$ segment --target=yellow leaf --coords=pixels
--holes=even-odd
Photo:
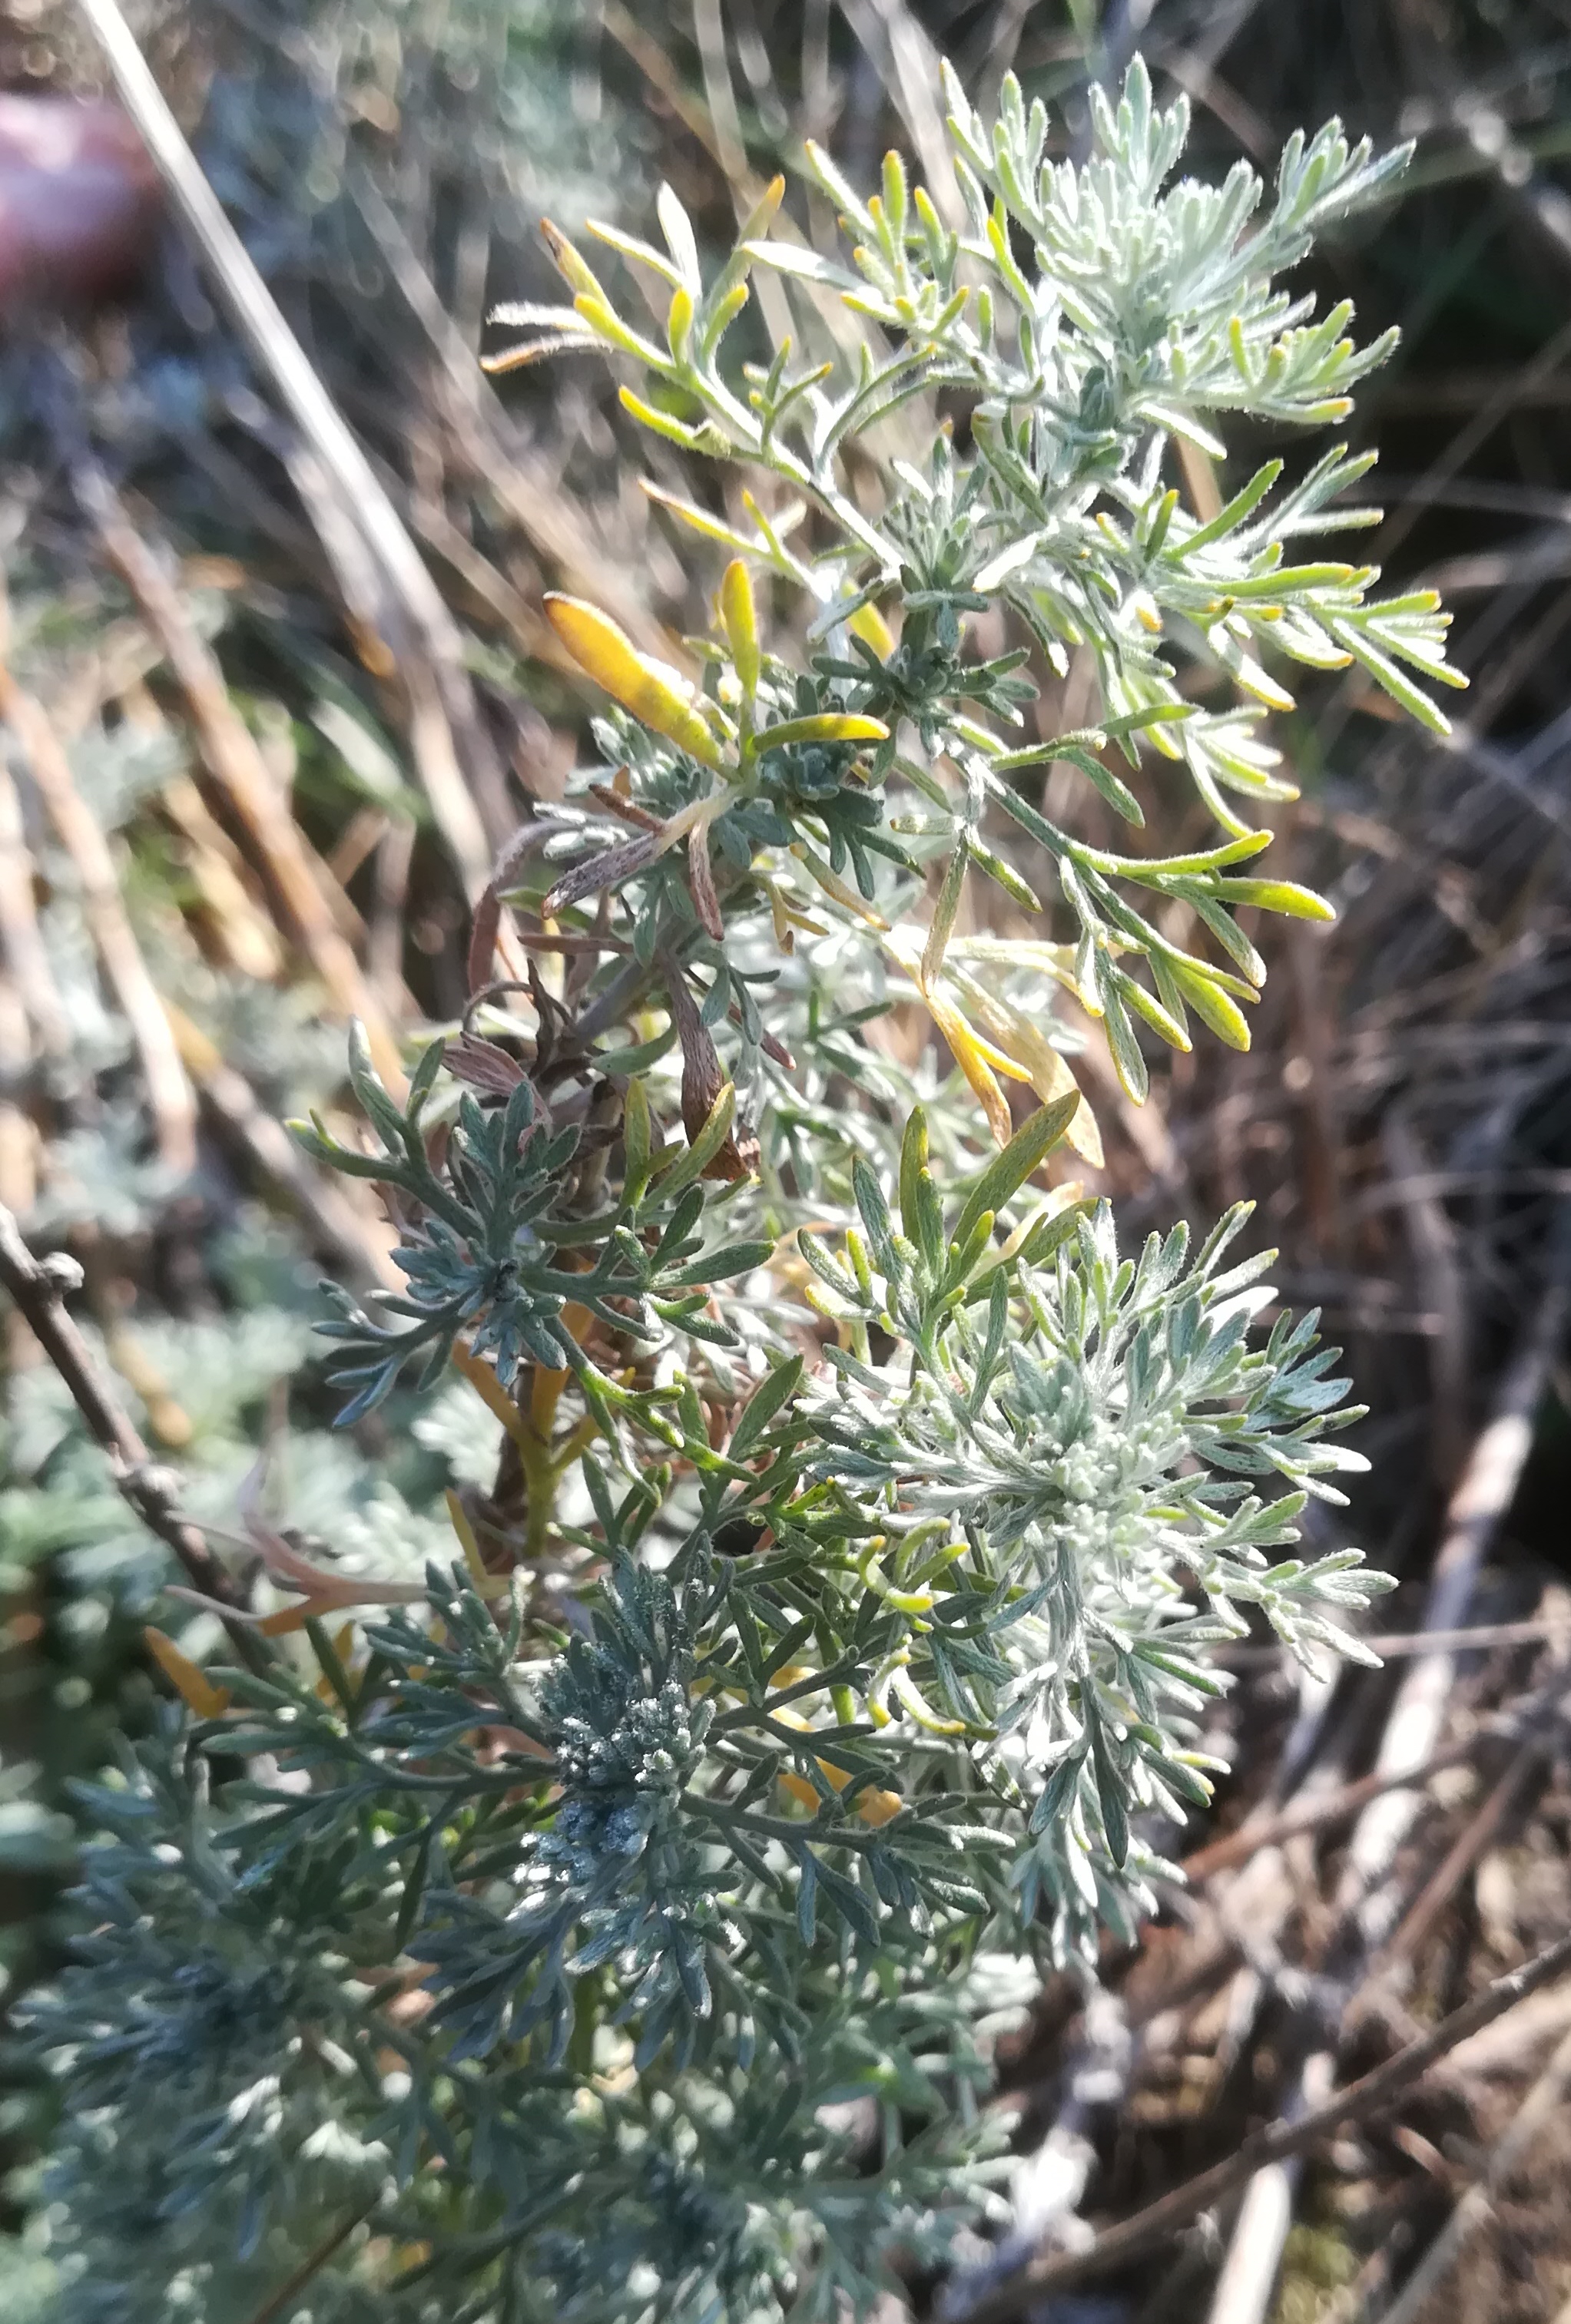
[[[1033,1078],[1030,1067],[978,1030],[974,1024],[970,1028],[979,1052],[996,1074],[1018,1083],[1030,1084]]]
[[[545,610],[553,628],[581,669],[645,725],[670,741],[707,767],[717,770],[722,763],[718,746],[678,673],[639,653],[617,624],[593,605],[554,592],[545,596]]]
[[[859,1818],[873,1827],[882,1827],[900,1812],[904,1803],[900,1795],[885,1789],[869,1789],[859,1796],[856,1804]],[[782,1770],[779,1779],[782,1788],[803,1806],[817,1809],[819,1797],[808,1779],[790,1770]],[[849,1779],[845,1771],[822,1761],[818,1763],[823,1773],[836,1791],[844,1790]]]
[[[260,1620],[256,1626],[262,1635],[274,1638],[303,1631],[307,1620],[324,1612],[335,1609],[335,1601],[330,1599],[313,1600],[309,1599],[280,1609]]]
[[[896,641],[883,615],[874,604],[868,603],[859,607],[849,618],[847,626],[869,646],[882,659],[887,659],[894,650]]]
[[[684,286],[679,286],[672,294],[667,321],[668,342],[673,356],[679,362],[685,362],[689,353],[695,310],[693,294]]]
[[[759,681],[761,660],[753,593],[746,564],[736,558],[725,568],[719,593],[720,613],[744,697],[751,703]]]
[[[503,1387],[493,1368],[471,1354],[468,1349],[458,1343],[452,1351],[451,1360],[457,1370],[467,1379],[520,1449],[532,1450],[535,1441],[513,1397]]]
[[[1078,1087],[1069,1065],[1023,1010],[999,1000],[963,975],[957,978],[971,1012],[1018,1061],[1040,1102],[1049,1105]],[[1065,1134],[1067,1143],[1089,1167],[1099,1169],[1105,1166],[1099,1131],[1090,1106],[1081,1092],[1079,1106]]]
[[[200,1719],[215,1719],[228,1708],[231,1698],[226,1691],[213,1684],[203,1672],[164,1634],[151,1625],[143,1628],[143,1640],[167,1678],[194,1714]]]
[[[900,1795],[889,1790],[870,1788],[859,1796],[856,1804],[859,1819],[876,1828],[885,1824],[900,1812],[904,1803]],[[779,1778],[781,1787],[803,1806],[817,1808],[819,1795],[808,1779],[792,1770],[782,1770]],[[820,1758],[816,1764],[834,1791],[843,1792],[851,1779],[846,1771]],[[810,1734],[810,1722],[788,1708],[772,1709],[770,1716],[777,1722]]]
[[[982,1105],[995,1140],[1002,1147],[1007,1145],[1014,1129],[1008,1105],[994,1074],[993,1059],[999,1059],[1009,1076],[1024,1081],[1032,1078],[1029,1070],[981,1038],[955,1003],[939,991],[929,989],[924,979],[922,950],[910,924],[903,924],[885,936],[885,948],[916,985],[929,1013]]]
[[[548,218],[541,218],[540,231],[554,263],[577,294],[605,298],[598,280],[566,235]]]
[[[787,721],[761,732],[756,738],[757,749],[763,750],[799,743],[878,741],[887,739],[889,730],[882,721],[860,714],[829,713],[812,715]]]
[[[929,991],[924,995],[928,1008],[984,1111],[995,1140],[1002,1147],[1007,1144],[1012,1132],[1012,1121],[1007,1103],[984,1050],[968,1022],[946,997]]]
[[[445,1493],[446,1506],[453,1529],[460,1544],[474,1588],[481,1599],[493,1600],[507,1595],[508,1584],[505,1577],[489,1573],[485,1567],[474,1531],[457,1493],[450,1487]]]

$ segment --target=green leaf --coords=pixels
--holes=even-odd
[[[855,1199],[875,1252],[882,1259],[892,1240],[892,1223],[883,1192],[871,1168],[859,1155],[853,1163],[853,1182]]]
[[[1184,998],[1213,1032],[1229,1047],[1246,1052],[1252,1044],[1250,1028],[1236,1002],[1206,974],[1169,954],[1166,957],[1166,969]]]
[[[1064,1136],[1082,1100],[1077,1090],[1039,1109],[975,1179],[949,1236],[953,1242],[964,1244],[983,1213],[991,1212],[996,1216]]]
[[[962,899],[970,856],[967,835],[961,833],[954,847],[927,936],[921,959],[921,980],[924,989],[931,988],[941,973],[947,948],[955,926]]]
[[[1082,1708],[1089,1738],[1090,1753],[1104,1835],[1113,1862],[1122,1869],[1128,1857],[1129,1831],[1125,1787],[1115,1766],[1098,1707],[1093,1697],[1090,1681],[1082,1684]]]
[[[661,1276],[661,1292],[701,1287],[749,1272],[766,1264],[772,1256],[776,1246],[772,1239],[762,1238],[741,1241],[706,1251],[675,1271]]]
[[[919,1245],[921,1239],[921,1212],[919,1181],[928,1169],[929,1145],[926,1115],[921,1106],[915,1106],[908,1118],[901,1139],[899,1180],[901,1221],[906,1237]]]
[[[698,1178],[723,1147],[731,1130],[735,1109],[735,1090],[729,1081],[723,1085],[698,1136],[685,1154],[657,1172],[662,1195],[675,1192]]]
[[[839,1296],[855,1305],[860,1304],[863,1296],[857,1283],[848,1271],[841,1267],[820,1238],[804,1227],[798,1230],[797,1243],[802,1258],[824,1284]]]
[[[445,1058],[447,1047],[445,1040],[439,1039],[428,1044],[422,1052],[412,1074],[406,1109],[406,1119],[411,1122],[417,1121],[429,1098]]]
[[[727,1457],[735,1462],[744,1462],[771,1423],[790,1402],[800,1385],[805,1368],[805,1360],[799,1354],[778,1365],[754,1392],[738,1421],[726,1447]]]
[[[1168,551],[1169,560],[1178,566],[1195,549],[1220,540],[1243,522],[1263,499],[1282,474],[1284,463],[1278,457],[1267,461],[1216,515]]]
[[[1109,1050],[1123,1088],[1135,1104],[1142,1103],[1149,1092],[1149,1073],[1123,998],[1126,991],[1132,997],[1140,989],[1115,971],[1103,979],[1104,1022]]]
[[[635,1079],[629,1082],[624,1101],[623,1132],[625,1160],[624,1202],[629,1207],[635,1205],[650,1178],[653,1152],[652,1125],[648,1099],[642,1083]]]
[[[1317,893],[1290,881],[1234,879],[1219,881],[1214,893],[1231,908],[1247,905],[1290,917],[1332,924],[1337,917],[1333,907]]]
[[[348,1033],[348,1070],[351,1085],[363,1109],[382,1134],[386,1145],[396,1154],[403,1147],[406,1127],[405,1117],[386,1091],[373,1064],[368,1036],[361,1019],[352,1019]]]
[[[284,1124],[292,1139],[313,1158],[345,1175],[385,1182],[389,1167],[387,1157],[369,1157],[345,1147],[331,1137],[319,1119],[313,1116],[310,1120],[291,1120]]]

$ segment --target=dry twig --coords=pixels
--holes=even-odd
[[[179,1474],[152,1461],[132,1420],[113,1397],[65,1304],[65,1293],[80,1286],[81,1270],[66,1254],[56,1254],[41,1262],[29,1250],[10,1211],[0,1206],[0,1280],[67,1387],[88,1430],[106,1456],[114,1484],[142,1522],[171,1549],[197,1590],[221,1607],[241,1609],[243,1601],[226,1570],[214,1557],[200,1532],[179,1516]],[[260,1649],[241,1623],[226,1621],[225,1627],[236,1650],[253,1668],[263,1666]]]
[[[61,1057],[69,1050],[71,1037],[66,1012],[52,976],[39,926],[33,890],[34,869],[25,834],[20,801],[9,770],[0,755],[0,945],[14,991],[24,1010],[35,1047],[48,1057]]]
[[[1571,1967],[1571,1935],[1566,1935],[1517,1970],[1502,1977],[1390,2060],[1295,2119],[1280,2119],[1247,2135],[1236,2153],[1102,2234],[1082,2251],[1058,2254],[1029,2263],[965,2313],[964,2324],[1011,2324],[1040,2299],[1143,2257],[1262,2169],[1309,2150],[1330,2131],[1376,2115],[1416,2083],[1456,2045]]]
[[[1414,2324],[1447,2278],[1472,2236],[1492,2214],[1492,2198],[1566,2100],[1571,2087],[1571,2034],[1566,2035],[1528,2094],[1511,2126],[1488,2155],[1480,2176],[1467,2190],[1394,2303],[1386,2310],[1381,2324]]]
[[[1464,1622],[1479,1567],[1516,1490],[1532,1440],[1534,1416],[1565,1335],[1571,1254],[1571,1205],[1562,1205],[1549,1250],[1547,1286],[1529,1333],[1502,1387],[1492,1417],[1475,1445],[1451,1500],[1425,1611],[1424,1631],[1453,1631]],[[1387,1876],[1421,1804],[1421,1793],[1393,1789],[1371,1805],[1354,1837],[1339,1903],[1343,1913],[1355,1913],[1364,1945],[1378,1946],[1394,1922],[1397,1904]],[[1441,1651],[1415,1659],[1402,1681],[1388,1719],[1376,1766],[1379,1774],[1419,1767],[1436,1749],[1456,1673],[1454,1655]]]
[[[1493,1416],[1476,1443],[1454,1492],[1426,1606],[1423,1630],[1442,1633],[1462,1625],[1483,1556],[1516,1489],[1531,1441],[1534,1414],[1565,1333],[1571,1253],[1571,1207],[1561,1207],[1551,1240],[1547,1286],[1524,1343],[1501,1389]],[[1363,1811],[1350,1844],[1336,1898],[1336,1920],[1353,1927],[1358,1957],[1365,1960],[1387,1940],[1401,1905],[1391,1873],[1400,1849],[1420,1812],[1424,1794],[1409,1781],[1385,1787]],[[1239,2264],[1223,2269],[1228,2305],[1213,2308],[1212,2324],[1257,2324],[1268,2306],[1292,2215],[1282,2174],[1273,2167],[1261,2172],[1247,2191],[1232,2238]],[[1403,1677],[1385,1724],[1374,1775],[1411,1777],[1435,1754],[1455,1679],[1455,1655],[1439,1650],[1415,1659]],[[1312,2107],[1335,2071],[1330,2052],[1317,2049],[1302,2063],[1290,2108]],[[1350,1965],[1345,1982],[1364,1983]]]

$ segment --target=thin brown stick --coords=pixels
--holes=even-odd
[[[1439,1327],[1428,1342],[1430,1379],[1430,1455],[1433,1474],[1443,1490],[1453,1485],[1465,1439],[1468,1383],[1468,1310],[1455,1229],[1441,1201],[1421,1191],[1428,1160],[1411,1127],[1399,1109],[1387,1119],[1382,1138],[1391,1184],[1400,1203],[1420,1296],[1416,1304],[1437,1319]]]
[[[197,1589],[218,1605],[241,1609],[244,1601],[233,1579],[209,1551],[200,1531],[179,1515],[180,1476],[152,1459],[135,1426],[108,1388],[65,1304],[65,1294],[80,1286],[81,1270],[64,1254],[40,1261],[28,1247],[10,1210],[0,1206],[0,1280],[66,1386],[89,1431],[106,1456],[114,1484],[142,1522],[171,1549]],[[239,1623],[225,1622],[235,1647],[253,1668],[264,1666],[257,1646]]]
[[[689,96],[658,39],[642,27],[635,14],[615,0],[607,0],[600,17],[605,32],[623,48],[698,143],[724,172],[725,160],[719,137],[706,108]],[[736,180],[747,198],[755,203],[763,190],[762,182],[744,174]]]
[[[1565,2102],[1571,2081],[1571,2034],[1566,2035],[1527,2095],[1510,2126],[1487,2156],[1481,2176],[1467,2189],[1435,2241],[1380,2324],[1418,2324],[1418,2319],[1453,2270],[1469,2241],[1492,2213],[1492,2199]]]
[[[1458,1836],[1442,1861],[1403,1918],[1372,1969],[1372,1979],[1377,1983],[1403,1962],[1411,1961],[1432,1931],[1459,1886],[1491,1843],[1532,1775],[1540,1768],[1544,1755],[1542,1741],[1535,1739],[1521,1746]]]
[[[1039,2300],[1142,2257],[1265,2167],[1311,2149],[1329,2131],[1379,2113],[1458,2044],[1571,1967],[1570,1933],[1520,1969],[1493,1981],[1480,1994],[1382,2064],[1293,2121],[1280,2120],[1250,2134],[1234,2153],[1102,2234],[1082,2251],[1045,2255],[1032,2260],[965,2313],[961,2324],[1011,2324]]]
[[[265,983],[282,980],[285,953],[280,933],[254,899],[247,883],[248,868],[238,847],[211,813],[195,780],[183,773],[164,785],[158,795],[157,806],[174,830],[195,893],[187,915],[208,923],[228,964],[242,975]]]
[[[31,1208],[36,1191],[36,1131],[25,1111],[8,1096],[0,1096],[0,1203],[23,1214]],[[0,975],[0,1085],[19,1091],[25,1083],[32,1055],[25,1010],[14,982]]]
[[[1492,1417],[1474,1445],[1451,1498],[1425,1606],[1422,1630],[1433,1637],[1465,1622],[1480,1564],[1514,1493],[1532,1439],[1534,1414],[1566,1330],[1571,1248],[1571,1206],[1560,1205],[1547,1250],[1547,1277],[1543,1295],[1500,1390]],[[1357,1957],[1373,1955],[1386,1943],[1401,1906],[1394,1869],[1402,1844],[1422,1809],[1423,1792],[1410,1778],[1437,1751],[1455,1681],[1455,1655],[1432,1648],[1409,1663],[1388,1714],[1373,1773],[1384,1776],[1409,1770],[1409,1781],[1383,1789],[1362,1812],[1351,1838],[1335,1895],[1335,1913]],[[1270,2299],[1290,2219],[1290,2205],[1280,2201],[1280,2173],[1266,2170],[1252,2182],[1234,2227],[1233,2245],[1250,2249],[1249,2275],[1255,2304],[1234,2309],[1226,2324],[1255,2324]],[[1335,2064],[1329,2049],[1312,2052],[1300,2066],[1290,2107],[1309,2113]],[[1347,1987],[1364,1984],[1351,1962],[1345,1975]]]
[[[1204,1846],[1182,1860],[1182,1869],[1188,1883],[1194,1886],[1290,1839],[1326,1829],[1350,1819],[1380,1794],[1400,1784],[1411,1785],[1426,1780],[1433,1773],[1473,1758],[1479,1739],[1474,1736],[1464,1743],[1432,1755],[1420,1768],[1403,1773],[1371,1773],[1323,1797],[1301,1803],[1258,1823],[1245,1823],[1239,1830]]]
[[[1466,1613],[1480,1565],[1514,1494],[1531,1443],[1536,1409],[1566,1334],[1571,1268],[1571,1204],[1560,1204],[1546,1256],[1545,1291],[1498,1395],[1492,1416],[1474,1444],[1450,1500],[1442,1541],[1435,1562],[1422,1628],[1431,1638],[1455,1629]],[[1338,1901],[1340,1914],[1356,1916],[1361,1940],[1372,1950],[1387,1938],[1397,1914],[1389,1872],[1420,1803],[1417,1791],[1396,1788],[1372,1805],[1354,1834]],[[1402,1679],[1385,1727],[1376,1768],[1382,1774],[1421,1765],[1436,1748],[1456,1675],[1454,1655],[1433,1649],[1416,1658]]]
[[[362,2206],[334,2228],[307,2255],[279,2288],[266,2298],[249,2320],[249,2324],[277,2324],[299,2296],[374,2208],[374,2199]]]
[[[36,789],[80,881],[82,913],[109,983],[128,1023],[142,1064],[160,1157],[181,1180],[191,1175],[197,1161],[197,1106],[163,1009],[124,905],[116,870],[106,836],[76,785],[64,749],[42,705],[18,685],[5,659],[0,658],[0,715],[19,740]],[[0,601],[0,656],[5,649],[5,614]]]
[[[390,1007],[395,1007],[405,990],[402,968],[409,888],[416,839],[416,827],[411,818],[402,816],[392,818],[376,849],[374,907],[368,949],[368,970],[379,991],[387,996]]]

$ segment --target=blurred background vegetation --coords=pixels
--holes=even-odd
[[[664,177],[716,245],[777,168],[809,234],[831,233],[798,170],[804,134],[868,181],[886,144],[935,152],[939,52],[984,104],[1012,68],[1077,150],[1088,77],[1116,75],[1134,48],[1195,106],[1195,166],[1218,175],[1241,151],[1268,173],[1289,131],[1327,116],[1417,152],[1396,200],[1317,260],[1326,293],[1354,297],[1362,337],[1400,324],[1401,350],[1358,400],[1355,439],[1381,448],[1379,561],[1444,590],[1473,687],[1448,745],[1416,732],[1353,677],[1308,686],[1282,735],[1304,796],[1279,819],[1274,864],[1335,899],[1336,928],[1278,932],[1253,1053],[1156,1056],[1145,1109],[1094,1083],[1112,1193],[1129,1232],[1252,1195],[1288,1299],[1322,1305],[1372,1408],[1354,1534],[1421,1608],[1445,1508],[1560,1250],[1571,1173],[1571,6],[1564,0],[152,0],[128,13],[208,175],[439,582],[474,687],[475,732],[452,732],[439,673],[381,595],[333,485],[266,394],[179,229],[149,213],[124,288],[75,306],[36,282],[0,315],[0,1194],[34,1245],[79,1260],[99,1346],[151,1444],[180,1461],[198,1514],[232,1528],[260,1448],[291,1422],[268,1490],[299,1536],[422,1559],[445,1487],[488,1461],[455,1398],[329,1434],[307,1344],[320,1261],[374,1278],[387,1248],[378,1216],[315,1180],[275,1124],[337,1094],[348,1006],[404,1026],[461,1006],[465,884],[432,805],[456,756],[490,847],[562,781],[585,705],[539,615],[546,586],[591,595],[651,642],[703,622],[693,564],[637,478],[715,493],[624,419],[606,367],[581,357],[486,383],[476,364],[497,301],[552,295],[540,217],[644,225]],[[0,1973],[12,1997],[56,1958],[73,1844],[67,1788],[147,1720],[156,1685],[141,1630],[168,1579],[15,1317],[0,1319]],[[1373,2314],[1520,2101],[1530,2048],[1324,2161],[1304,2190],[1276,2303],[1280,2324]],[[1285,1985],[1240,2018],[1215,1978],[1119,2107],[1089,2119],[1103,2208],[1126,2209],[1210,2159],[1283,2100]],[[1557,1726],[1446,1886],[1414,1947],[1409,2010],[1424,2019],[1562,1929],[1571,1915],[1571,1797]],[[1540,1628],[1464,1658],[1454,1719],[1486,1722],[1543,1681],[1567,1585],[1571,1388],[1557,1350],[1471,1618]],[[1465,2313],[1537,2324],[1571,2298],[1570,2135],[1550,2126],[1458,2265]],[[12,0],[0,28],[0,91],[95,95],[105,71],[71,5]],[[1302,1703],[1274,1657],[1260,1657],[1228,1710],[1239,1769],[1216,1829],[1299,1779],[1280,1759]],[[0,2086],[0,2231],[22,2237],[48,2098],[19,2065]],[[1085,2029],[1067,1992],[1014,2063],[1029,2136],[1054,2120]],[[1327,1783],[1358,1777],[1377,1745],[1390,1683],[1358,1677],[1322,1710],[1315,1762]],[[1298,1859],[1272,1958],[1312,1965],[1342,1832]],[[1448,1864],[1503,1780],[1482,1742],[1476,1776],[1431,1801],[1420,1872]],[[1206,2313],[1215,2260],[1190,2258],[1096,2309],[1106,2319]],[[1180,1913],[1113,1982],[1178,1974],[1193,1930]],[[47,2312],[48,2286],[14,2240],[0,2274],[7,2315]],[[1038,706],[1043,733],[1083,722],[1090,674],[1076,667]],[[212,1641],[165,1600],[161,1615],[196,1655]]]

